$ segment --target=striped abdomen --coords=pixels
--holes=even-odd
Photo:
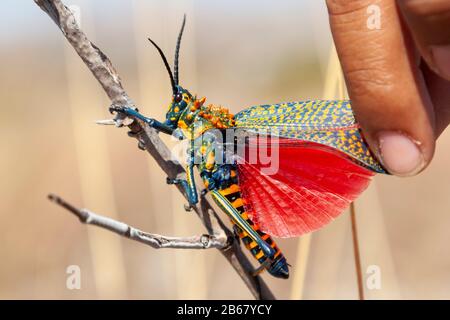
[[[288,278],[289,274],[288,267],[286,260],[280,249],[277,246],[274,240],[270,236],[259,229],[259,226],[251,221],[248,216],[244,206],[244,201],[241,196],[240,187],[236,184],[232,184],[232,185],[219,191],[232,205],[240,214],[243,219],[245,219],[264,241],[268,244],[276,251],[272,262],[268,265],[267,269],[269,273],[277,277]],[[239,236],[246,247],[257,260],[260,264],[264,264],[266,262],[267,258],[257,243],[249,237],[247,233],[235,225],[236,230]]]

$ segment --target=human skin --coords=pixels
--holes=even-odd
[[[421,172],[429,163],[433,157],[436,140],[450,122],[450,0],[327,0],[330,24],[337,51],[341,62],[356,119],[360,123],[363,134],[371,149],[383,165],[390,173],[400,176],[410,176]],[[367,23],[370,13],[367,8],[371,5],[376,5],[380,10],[380,29],[369,28]]]

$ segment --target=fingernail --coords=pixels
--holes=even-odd
[[[400,176],[410,176],[419,172],[424,167],[424,159],[419,147],[419,143],[414,141],[405,135],[397,132],[386,131],[379,134],[379,149],[381,161],[384,167],[392,174]]]
[[[431,49],[435,66],[440,75],[449,80],[450,80],[450,45],[444,45],[440,46],[431,46]]]

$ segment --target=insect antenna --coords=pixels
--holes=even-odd
[[[160,54],[166,68],[169,74],[170,79],[172,88],[173,94],[176,94],[177,92],[176,84],[170,67],[166,58],[162,50],[161,49],[152,39],[148,38],[149,41],[153,44]]]
[[[178,36],[175,53],[174,66],[174,80],[176,85],[180,84],[179,83],[179,65],[179,53],[181,42],[182,37],[185,25],[186,19],[186,14],[184,14],[182,25]]]

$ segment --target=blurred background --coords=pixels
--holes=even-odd
[[[99,299],[252,299],[251,294],[225,259],[215,250],[155,250],[94,227],[82,225],[69,213],[45,199],[50,191],[59,194],[74,204],[120,220],[146,231],[167,235],[186,236],[203,233],[204,229],[195,214],[184,212],[184,201],[174,188],[165,184],[165,177],[150,157],[138,150],[135,140],[128,138],[124,129],[96,126],[94,120],[108,118],[108,98],[51,20],[30,0],[3,0],[0,15],[0,142],[3,151],[0,157],[0,298],[5,299]],[[318,98],[335,98],[337,94],[333,86],[338,63],[335,59],[324,1],[313,0],[252,1],[222,0],[210,1],[140,0],[130,1],[108,0],[66,0],[66,4],[78,10],[82,27],[90,39],[107,54],[121,75],[124,86],[144,114],[162,119],[170,99],[169,80],[160,58],[145,38],[150,36],[161,46],[171,60],[183,13],[188,14],[181,52],[181,84],[192,92],[207,97],[207,101],[229,107],[234,113],[250,105]],[[367,299],[450,299],[450,258],[448,247],[450,240],[450,169],[450,130],[439,139],[435,158],[428,170],[417,177],[405,179],[377,175],[375,181],[356,203],[357,219],[364,281],[370,281],[374,271],[380,277],[380,286],[364,288]],[[280,239],[279,243],[292,266],[290,280],[281,280],[262,275],[279,299],[354,299],[358,297],[350,224],[350,215],[346,213],[322,230],[299,239]],[[70,290],[66,288],[67,267],[78,265],[81,271],[81,290]]]

